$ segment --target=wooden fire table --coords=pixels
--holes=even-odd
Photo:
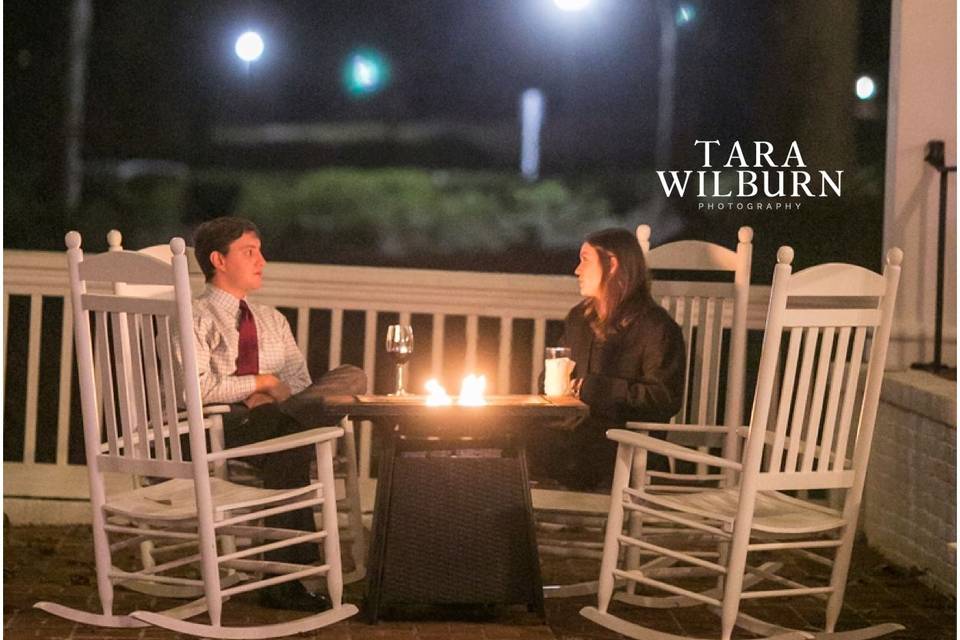
[[[374,623],[387,611],[393,615],[425,606],[494,605],[523,604],[543,617],[542,585],[522,433],[532,425],[572,427],[589,409],[576,398],[529,395],[489,396],[483,406],[427,406],[425,396],[362,396],[325,397],[325,410],[359,420],[372,420],[383,435],[374,512],[365,614]]]

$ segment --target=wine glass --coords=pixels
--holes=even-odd
[[[406,364],[412,355],[414,347],[414,339],[412,327],[408,325],[395,324],[388,326],[387,331],[385,345],[386,350],[392,359],[396,367],[396,391],[393,395],[400,396],[407,395],[406,386]]]

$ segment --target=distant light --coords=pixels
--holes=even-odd
[[[389,67],[382,55],[372,50],[362,50],[351,53],[344,67],[344,82],[349,93],[358,96],[373,94],[384,87],[389,77]]]
[[[252,31],[248,31],[239,36],[235,45],[235,54],[242,60],[246,62],[253,62],[260,58],[264,50],[264,43],[261,37],[258,33]]]
[[[539,174],[540,152],[540,138],[544,115],[544,93],[535,87],[524,91],[521,96],[521,173],[526,180],[533,181],[537,179]]]
[[[855,87],[856,94],[859,99],[865,101],[873,99],[876,95],[877,91],[876,83],[870,76],[864,75],[857,79]]]
[[[696,16],[696,10],[692,5],[686,4],[681,4],[677,10],[675,21],[678,26],[683,26],[693,21]]]
[[[571,12],[579,11],[583,10],[589,6],[592,0],[554,0],[555,6],[562,11]]]

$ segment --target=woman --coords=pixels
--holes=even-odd
[[[547,473],[572,489],[594,489],[610,483],[617,446],[604,435],[607,429],[621,426],[628,421],[667,422],[680,410],[684,388],[684,344],[680,326],[651,298],[649,277],[642,251],[634,235],[623,229],[608,229],[589,235],[580,250],[580,261],[575,271],[583,301],[570,310],[566,318],[562,345],[570,348],[575,364],[573,385],[582,401],[590,407],[590,415],[571,432],[552,431],[543,464]],[[662,462],[651,457],[647,466],[661,466]]]

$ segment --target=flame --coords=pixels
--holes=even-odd
[[[486,384],[485,376],[470,374],[463,379],[459,396],[456,403],[461,406],[482,406],[487,404],[484,395]],[[436,379],[429,379],[425,385],[427,396],[425,402],[427,406],[443,406],[452,405],[453,401],[444,388]]]
[[[427,381],[425,386],[428,393],[426,400],[426,406],[443,406],[452,404],[452,400],[445,390],[436,379],[431,379]]]
[[[485,376],[482,375],[478,376],[471,374],[463,378],[458,404],[462,406],[481,406],[486,404],[484,397],[486,382]]]

